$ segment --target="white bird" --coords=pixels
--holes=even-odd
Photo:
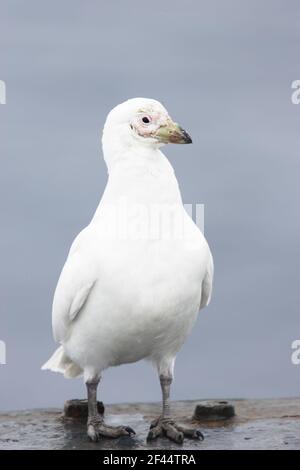
[[[109,174],[107,185],[99,205],[91,222],[76,238],[72,245],[58,282],[54,297],[52,319],[54,338],[61,345],[42,368],[63,373],[67,377],[75,377],[83,374],[88,396],[88,411],[87,434],[93,442],[104,436],[115,437],[135,433],[131,428],[124,426],[113,427],[105,424],[104,417],[97,412],[97,388],[102,373],[106,368],[147,359],[154,363],[159,375],[162,391],[162,415],[153,422],[148,435],[149,440],[164,435],[181,444],[185,436],[202,438],[200,431],[186,428],[175,423],[171,418],[169,399],[175,359],[196,320],[200,308],[208,305],[211,296],[213,276],[213,259],[207,243],[202,233],[184,209],[180,192],[173,168],[159,148],[166,143],[192,143],[191,138],[179,125],[173,122],[165,108],[158,101],[136,97],[116,106],[108,115],[103,132],[103,151]]]

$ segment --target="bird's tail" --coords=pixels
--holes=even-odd
[[[54,353],[46,363],[42,366],[42,370],[50,370],[54,372],[59,372],[63,374],[67,378],[73,378],[79,376],[83,373],[83,370],[76,364],[66,355],[64,351],[63,346],[60,346]]]

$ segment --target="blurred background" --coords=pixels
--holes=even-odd
[[[0,365],[0,409],[61,406],[66,399],[85,397],[85,388],[81,379],[67,380],[60,375],[41,371],[40,367],[55,349],[51,328],[51,303],[57,280],[74,236],[90,221],[106,184],[107,172],[101,153],[101,132],[107,114],[112,107],[130,97],[142,96],[161,100],[171,114],[193,136],[194,146],[168,146],[165,151],[175,169],[185,203],[205,203],[205,233],[215,258],[215,287],[211,305],[201,312],[197,325],[177,359],[173,395],[174,399],[249,397],[292,397],[300,394],[300,367],[291,363],[291,341],[300,338],[299,289],[300,105],[291,104],[291,81],[299,79],[300,5],[297,1],[259,0],[153,1],[102,1],[54,0],[50,2],[2,0],[0,20],[0,79],[6,82],[7,103],[0,106],[0,194],[1,220],[0,339],[7,343],[7,365]],[[104,374],[100,395],[103,402],[152,401],[161,399],[157,373],[145,362],[108,370]]]

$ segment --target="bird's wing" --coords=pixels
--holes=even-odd
[[[202,289],[201,298],[200,309],[208,305],[210,301],[212,293],[213,279],[214,269],[213,258],[210,252],[209,255],[209,259],[206,274],[202,283]]]
[[[52,314],[52,323],[54,339],[59,342],[65,341],[68,336],[71,325],[82,309],[86,302],[96,282],[96,277],[93,259],[88,255],[86,235],[83,231],[75,240],[72,246],[68,257],[61,273],[54,296]]]

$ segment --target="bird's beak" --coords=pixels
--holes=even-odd
[[[170,119],[168,123],[160,127],[154,136],[162,143],[188,144],[192,143],[192,140],[188,133],[176,123]]]

